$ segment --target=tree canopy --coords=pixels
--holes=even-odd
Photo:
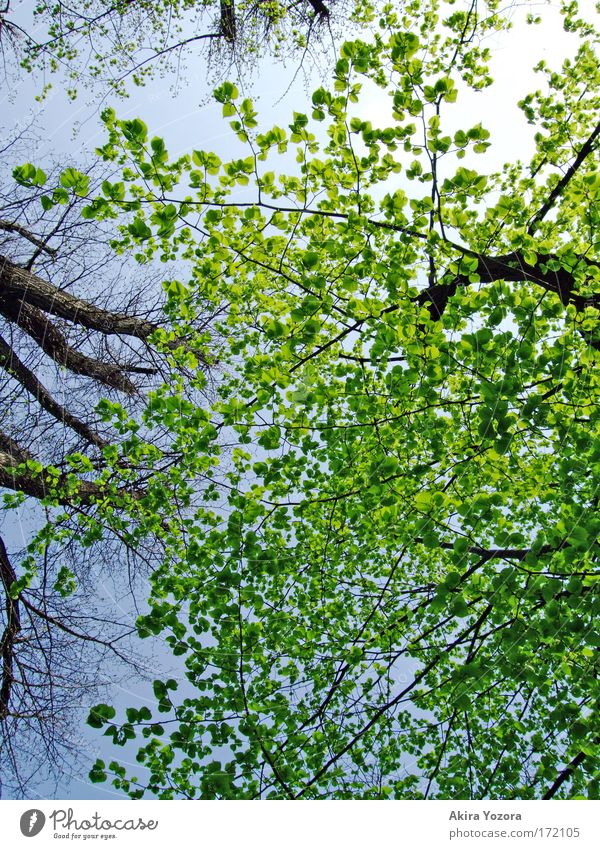
[[[29,8],[16,7],[8,0],[0,12],[0,50],[5,56],[16,55],[22,69],[31,72],[43,71],[47,91],[52,85],[52,76],[58,73],[67,79],[67,92],[73,99],[81,88],[95,87],[125,96],[131,84],[138,86],[157,76],[179,78],[190,56],[200,53],[216,77],[233,68],[246,77],[262,58],[269,57],[279,61],[294,59],[301,63],[320,64],[319,53],[331,54],[336,38],[350,26],[367,22],[373,15],[373,5],[346,0],[300,0],[291,4],[273,0],[202,0],[119,0],[107,3],[100,0],[80,0],[74,3],[40,1]]]
[[[99,528],[116,527],[128,546],[157,535],[165,555],[153,574],[149,608],[136,622],[140,638],[160,636],[185,663],[187,682],[155,680],[156,709],[130,707],[122,718],[109,703],[95,706],[87,721],[121,745],[136,746],[140,770],[98,760],[90,775],[138,798],[147,792],[163,798],[598,798],[600,744],[598,509],[598,312],[600,305],[597,34],[572,3],[563,9],[565,28],[576,46],[560,67],[539,63],[540,88],[518,103],[531,128],[532,154],[491,170],[486,165],[495,141],[482,123],[454,107],[472,90],[494,97],[486,38],[509,25],[494,3],[462,5],[432,0],[385,7],[373,36],[345,42],[331,84],[314,91],[310,113],[294,112],[287,127],[269,126],[231,82],[214,92],[241,150],[231,161],[199,148],[174,159],[140,119],[120,120],[112,108],[102,113],[108,136],[98,154],[122,173],[85,196],[84,219],[115,222],[120,232],[113,247],[149,268],[157,261],[182,261],[188,272],[166,285],[168,324],[153,334],[173,373],[150,393],[139,422],[123,401],[103,402],[102,413],[121,435],[111,454],[109,497],[91,496]],[[195,338],[207,345],[206,314],[219,373],[213,400],[199,405],[188,394],[205,388],[207,374],[196,354],[173,340]],[[123,485],[143,466],[145,488],[132,496]],[[367,102],[376,96],[387,108],[367,117]],[[162,429],[160,445],[148,441],[154,427]],[[166,451],[178,455],[177,465],[163,463]],[[47,188],[47,206],[63,202]]]

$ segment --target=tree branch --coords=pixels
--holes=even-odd
[[[99,308],[92,304],[52,285],[31,272],[13,263],[5,257],[0,256],[0,293],[21,299],[25,303],[41,310],[92,330],[96,330],[108,335],[126,335],[144,340],[157,329],[157,325],[147,320]]]
[[[68,426],[90,443],[100,448],[104,447],[107,443],[89,426],[72,414],[56,401],[32,371],[27,368],[4,338],[0,334],[0,365],[12,376],[33,396],[43,409],[55,418],[59,422]]]
[[[535,264],[528,263],[520,251],[495,257],[455,247],[466,255],[476,257],[478,261],[477,275],[481,283],[489,283],[501,280],[509,282],[531,282],[558,296],[564,305],[573,304],[579,312],[590,306],[600,310],[600,294],[581,295],[574,291],[575,281],[573,273],[561,266],[556,271],[548,268],[548,263],[561,263],[560,257],[552,255],[539,255]],[[427,287],[414,299],[420,306],[427,306],[433,321],[439,320],[443,314],[450,298],[456,293],[458,286],[467,287],[473,283],[466,274],[456,274],[448,282]],[[580,261],[588,265],[595,264],[581,257]]]
[[[82,633],[73,629],[55,617],[52,616],[34,605],[23,596],[20,599],[25,608],[45,621],[77,639],[95,643],[109,649],[114,653],[122,660],[127,662],[128,658],[116,649],[113,644],[117,640],[107,641],[91,635]],[[132,629],[130,633],[134,633],[136,629]]]
[[[550,193],[546,201],[534,216],[530,220],[527,230],[528,234],[532,235],[538,225],[553,207],[556,200],[562,193],[581,165],[594,149],[594,144],[596,140],[600,135],[600,123],[599,123],[579,151],[574,161],[554,188]]]
[[[554,782],[541,798],[544,800],[549,800],[553,798],[563,783],[569,779],[577,768],[582,764],[585,759],[585,755],[583,752],[579,752],[571,761],[565,769],[559,774]]]
[[[33,339],[48,356],[60,365],[77,374],[83,375],[108,386],[132,395],[136,392],[135,386],[119,367],[88,357],[71,347],[64,336],[47,317],[42,311],[22,301],[7,298],[0,296],[0,313],[16,324]]]
[[[488,549],[478,546],[469,546],[466,551],[481,558],[484,562],[494,559],[515,559],[521,561],[525,559],[533,550],[529,548],[521,549]],[[536,554],[542,556],[549,555],[570,547],[568,542],[564,541],[559,545],[555,546],[547,545],[543,545]],[[445,550],[454,550],[454,544],[447,542],[438,542],[439,547]],[[413,542],[421,544],[423,541],[422,537],[416,537]]]
[[[36,236],[28,230],[28,229],[17,223],[2,219],[0,219],[0,230],[16,233],[24,238],[44,252],[54,257],[57,253],[56,249],[51,248],[47,245],[46,241]]]
[[[24,463],[29,459],[34,459],[30,452],[22,448],[10,437],[1,431],[0,432],[0,453],[7,455],[13,460],[15,464]],[[5,462],[11,464],[8,460]]]
[[[322,0],[308,0],[309,5],[312,7],[318,17],[324,18],[328,18],[330,15],[329,9]]]
[[[53,469],[42,466],[38,472],[27,467],[26,462],[35,459],[1,431],[0,434],[0,486],[40,500],[50,497],[63,506],[72,506],[79,504],[92,505],[105,497],[105,488],[92,481],[76,478],[70,474],[58,473]],[[131,486],[118,489],[113,495],[117,497],[127,496],[136,500],[145,496],[145,490]],[[5,446],[11,447],[7,451]]]
[[[0,655],[2,662],[2,677],[0,687],[0,721],[4,720],[9,713],[11,692],[14,678],[13,671],[14,645],[21,627],[19,604],[17,599],[10,598],[10,586],[16,579],[16,575],[8,557],[4,542],[0,536],[0,577],[4,590],[6,607],[7,623],[0,642]]]
[[[236,17],[234,0],[220,0],[220,21],[219,26],[220,34],[231,44],[235,43],[237,32]]]

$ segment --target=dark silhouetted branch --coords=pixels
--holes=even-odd
[[[587,157],[594,151],[594,146],[596,141],[600,135],[600,122],[580,149],[574,161],[554,188],[550,193],[546,201],[538,211],[532,218],[529,223],[527,232],[531,235],[535,230],[537,226],[554,206],[557,199],[561,194]]]
[[[0,537],[0,579],[3,587],[5,599],[7,623],[0,641],[0,656],[2,664],[2,674],[0,686],[0,721],[4,720],[10,711],[10,699],[14,677],[13,673],[14,647],[16,640],[21,629],[20,613],[18,599],[13,599],[10,594],[10,587],[17,579],[8,556],[4,542]]]

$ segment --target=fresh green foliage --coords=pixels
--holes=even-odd
[[[384,11],[376,38],[343,45],[332,85],[314,91],[312,114],[294,113],[288,126],[268,128],[231,83],[215,92],[240,143],[240,156],[228,162],[202,149],[174,160],[141,121],[119,121],[111,109],[103,113],[109,137],[99,154],[122,167],[122,179],[88,201],[86,216],[120,220],[119,250],[133,250],[141,262],[178,257],[189,263],[189,278],[165,286],[174,336],[162,338],[197,338],[195,315],[213,310],[220,376],[213,405],[204,411],[185,401],[178,378],[150,396],[144,423],[167,430],[181,462],[153,479],[142,497],[120,499],[119,510],[135,519],[136,533],[160,533],[169,555],[154,575],[149,611],[137,621],[141,638],[160,634],[185,663],[188,680],[180,697],[174,681],[154,682],[159,718],[130,710],[124,723],[101,704],[88,720],[124,745],[137,738],[143,774],[131,778],[120,764],[97,764],[92,775],[138,796],[147,791],[163,798],[520,798],[599,795],[599,588],[597,495],[600,271],[598,141],[599,72],[596,35],[570,4],[564,19],[579,46],[562,68],[539,67],[540,89],[520,103],[536,148],[529,162],[517,160],[490,174],[485,157],[495,140],[476,118],[455,129],[456,105],[469,88],[493,97],[485,36],[506,26],[493,4],[479,9],[430,0]],[[132,428],[124,445],[129,467],[156,462]],[[389,118],[366,117],[367,101],[388,92]],[[194,354],[181,347],[171,353],[194,371]]]
[[[330,54],[333,39],[350,27],[370,22],[375,14],[375,4],[343,0],[300,0],[291,4],[275,0],[138,0],[80,0],[67,4],[59,0],[40,0],[18,10],[16,19],[9,5],[0,12],[0,46],[15,50],[22,70],[43,73],[44,86],[38,100],[47,96],[54,84],[46,79],[62,75],[68,97],[74,99],[82,88],[107,88],[119,96],[127,96],[133,86],[141,86],[156,78],[179,77],[186,61],[201,55],[211,74],[222,77],[224,68],[236,67],[241,76],[247,76],[263,56],[279,61],[292,58],[301,65],[308,52],[314,65],[319,53]]]

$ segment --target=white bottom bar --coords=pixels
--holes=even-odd
[[[333,846],[342,849],[405,849],[441,849],[445,847],[470,847],[474,849],[539,846],[549,849],[597,849],[600,845],[600,801],[549,801],[487,802],[417,801],[261,802],[107,801],[0,801],[0,832],[5,849],[27,845],[38,847],[74,844],[84,845],[181,849],[185,847],[208,847],[216,849],[295,849]]]

